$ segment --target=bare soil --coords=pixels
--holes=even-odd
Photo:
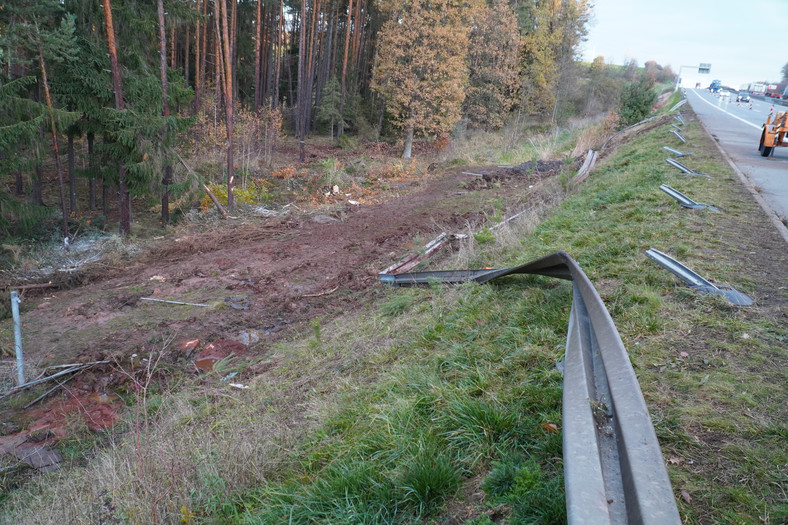
[[[33,288],[25,291],[23,318],[25,359],[40,369],[50,365],[108,360],[112,363],[94,366],[63,386],[32,410],[22,411],[19,407],[33,398],[33,392],[17,402],[0,404],[0,422],[5,421],[0,450],[16,455],[37,438],[39,449],[67,436],[77,417],[95,431],[115,425],[124,405],[113,392],[132,393],[152,351],[160,355],[161,380],[181,374],[199,374],[227,354],[264,357],[271,344],[296,330],[310,330],[309,320],[325,319],[358,307],[378,284],[378,272],[442,233],[467,232],[484,224],[488,214],[513,215],[544,193],[545,182],[567,165],[559,161],[509,168],[465,167],[442,171],[434,167],[409,179],[388,182],[388,192],[356,201],[342,193],[321,196],[323,204],[295,204],[273,218],[255,217],[216,222],[214,227],[202,232],[171,234],[149,245],[144,254],[120,267],[99,266],[81,272],[74,288],[51,291]],[[209,305],[197,306],[151,301],[147,299]]]

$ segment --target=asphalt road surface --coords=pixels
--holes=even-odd
[[[716,96],[703,89],[686,89],[687,99],[698,116],[739,168],[761,192],[764,199],[781,218],[788,218],[788,147],[777,147],[770,158],[762,158],[758,149],[762,127],[771,111],[785,111],[785,107],[779,105],[773,106],[771,102],[753,99],[751,103],[736,103],[734,92],[730,98]]]

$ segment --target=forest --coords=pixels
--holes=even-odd
[[[384,141],[395,146],[405,159],[413,155],[413,142],[448,143],[459,129],[493,133],[506,126],[556,127],[573,116],[602,117],[619,106],[624,85],[647,91],[646,107],[653,83],[673,80],[672,71],[653,62],[612,66],[599,57],[589,64],[577,60],[592,12],[588,0],[258,0],[101,0],[37,0],[33,2],[3,2],[0,13],[0,233],[17,238],[45,237],[55,231],[66,240],[91,219],[94,226],[112,224],[124,236],[130,233],[133,219],[157,206],[162,227],[170,223],[183,202],[199,202],[209,187],[231,211],[236,205],[238,187],[252,181],[257,189],[244,195],[243,202],[266,199],[288,165],[305,165],[305,146],[316,137],[329,137],[335,146],[347,148]],[[288,137],[298,143],[297,154],[276,166],[275,154]]]

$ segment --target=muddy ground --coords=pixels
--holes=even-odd
[[[387,192],[361,197],[341,191],[320,196],[324,203],[291,205],[272,217],[252,216],[215,222],[203,232],[171,234],[147,246],[142,255],[119,266],[100,264],[82,269],[67,281],[84,283],[69,289],[25,289],[22,314],[25,358],[35,373],[53,365],[107,361],[74,374],[61,388],[53,381],[46,385],[57,389],[27,410],[19,410],[32,401],[33,393],[20,393],[0,405],[0,450],[44,469],[57,462],[44,448],[67,436],[77,417],[94,431],[116,424],[124,405],[115,392],[129,392],[152,351],[161,357],[158,367],[171,375],[199,373],[230,353],[262,358],[274,342],[298,330],[311,330],[310,320],[325,319],[358,306],[379,284],[378,273],[410,253],[418,253],[424,245],[441,233],[468,233],[483,226],[493,215],[511,216],[541,199],[563,168],[577,169],[559,161],[526,164],[511,168],[487,166],[457,168],[447,171],[431,168],[410,178],[389,183]],[[193,303],[189,305],[160,302],[149,299]],[[31,446],[44,458],[30,457]],[[448,244],[433,259],[453,248]],[[35,396],[45,390],[38,386]]]

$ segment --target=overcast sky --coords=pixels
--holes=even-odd
[[[583,47],[583,60],[590,61],[601,54],[607,63],[620,64],[633,57],[641,66],[651,59],[662,65],[670,65],[676,73],[681,66],[693,66],[682,70],[683,85],[693,87],[698,80],[705,87],[714,79],[720,79],[726,85],[737,89],[751,82],[782,80],[781,69],[788,61],[788,0],[592,0],[594,7],[588,38]],[[696,67],[701,63],[711,63],[710,75],[698,75]]]

